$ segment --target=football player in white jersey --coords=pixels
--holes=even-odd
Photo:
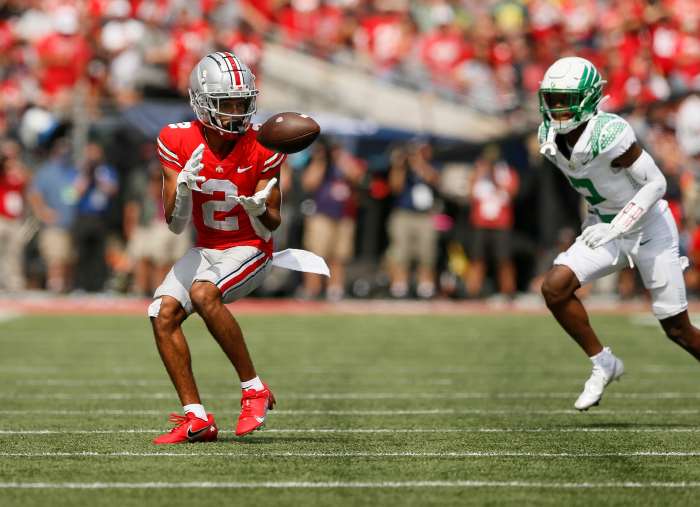
[[[653,313],[669,338],[700,360],[700,331],[689,322],[683,272],[688,260],[679,256],[678,231],[665,200],[666,180],[650,155],[641,148],[630,125],[621,117],[599,111],[604,81],[592,63],[582,58],[568,57],[557,60],[546,72],[539,88],[540,108],[543,118],[539,131],[540,152],[561,170],[571,184],[588,202],[588,215],[582,227],[582,233],[568,250],[558,256],[543,282],[542,291],[547,306],[559,323],[592,360],[593,370],[575,404],[576,409],[585,410],[599,403],[606,385],[622,376],[624,369],[622,361],[603,345],[591,326],[585,308],[574,292],[582,285],[629,266],[636,267],[651,296]]]

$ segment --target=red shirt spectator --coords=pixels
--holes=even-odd
[[[343,36],[343,25],[345,21],[343,10],[334,5],[330,5],[324,1],[320,8],[317,23],[314,29],[313,41],[319,50],[329,53],[335,50],[340,43]]]
[[[41,64],[39,79],[42,90],[48,94],[53,95],[64,89],[75,85],[83,73],[90,57],[90,48],[82,35],[75,33],[69,33],[70,26],[66,26],[64,33],[53,33],[38,41],[36,48]]]
[[[293,0],[290,4],[283,8],[279,13],[277,17],[277,21],[280,26],[283,38],[283,42],[287,45],[294,47],[298,47],[308,40],[312,39],[315,28],[320,18],[319,0]]]
[[[281,27],[284,43],[292,47],[311,42],[317,49],[331,51],[336,47],[341,35],[343,20],[343,11],[338,7],[319,0],[296,0],[286,7],[282,9],[277,19]]]
[[[687,86],[693,87],[693,81],[697,81],[700,74],[700,37],[696,28],[690,28],[679,35],[676,53],[676,68],[685,81]]]
[[[675,64],[675,57],[679,42],[680,33],[674,25],[668,21],[664,21],[653,28],[651,36],[651,48],[654,61],[658,68],[666,75],[670,74]]]
[[[5,52],[9,50],[13,45],[15,41],[15,38],[13,33],[11,24],[4,20],[0,20],[0,51]]]
[[[206,21],[200,19],[195,21],[182,23],[180,27],[174,31],[172,36],[173,54],[169,70],[172,84],[180,91],[186,91],[189,81],[189,75],[192,69],[204,54],[209,50],[209,46],[212,42],[212,30]]]
[[[251,27],[243,22],[238,29],[233,31],[224,37],[223,41],[227,51],[231,51],[247,65],[259,80],[258,70],[263,54],[263,39],[260,35],[253,31]]]
[[[518,190],[519,182],[517,172],[504,162],[491,163],[481,159],[476,165],[474,177],[471,188],[471,222],[473,226],[479,228],[508,230],[512,228],[514,223],[513,204],[513,199]]]
[[[407,29],[405,16],[397,13],[389,13],[370,16],[362,21],[360,28],[355,38],[355,44],[361,51],[368,53],[379,70],[388,70],[395,66],[407,52]]]
[[[458,29],[449,25],[444,25],[439,27],[435,30],[425,35],[420,43],[420,55],[424,65],[428,68],[434,78],[439,79],[447,75],[452,75],[455,68],[463,61],[471,56],[471,52],[464,40],[464,37]]]
[[[16,219],[22,216],[24,207],[24,199],[23,197],[26,184],[26,179],[23,173],[17,170],[9,169],[7,170],[0,170],[0,216],[9,219]]]

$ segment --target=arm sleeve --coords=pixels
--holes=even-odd
[[[654,204],[664,196],[667,186],[666,178],[658,167],[653,159],[644,149],[641,154],[637,159],[627,170],[630,175],[641,187],[631,200],[646,210],[650,209]]]
[[[183,168],[186,160],[180,149],[181,145],[179,133],[181,129],[173,128],[169,126],[165,126],[160,132],[156,142],[156,148],[159,160],[164,167],[175,171],[179,173]],[[192,196],[189,190],[182,190],[178,184],[176,191],[175,203],[170,221],[168,224],[169,229],[176,234],[182,233],[186,228],[191,216],[192,210]]]
[[[183,232],[189,222],[192,212],[192,195],[190,190],[181,190],[179,185],[176,191],[175,203],[170,222],[168,224],[169,229],[176,234],[179,234]]]
[[[634,163],[626,169],[631,178],[641,186],[629,202],[613,220],[610,224],[623,233],[629,231],[644,215],[658,201],[665,195],[667,185],[665,178],[650,155],[645,150],[640,155]]]

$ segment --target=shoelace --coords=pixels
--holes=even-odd
[[[175,413],[171,413],[169,417],[169,422],[174,423],[174,427],[170,430],[171,433],[175,431],[180,427],[187,422],[187,416],[185,416]]]
[[[249,417],[253,415],[253,408],[251,402],[254,399],[262,398],[264,396],[260,395],[265,391],[263,391],[248,390],[243,392],[243,396],[241,400],[241,406],[242,408],[241,417]]]
[[[604,385],[607,382],[608,378],[603,368],[597,365],[593,365],[592,374],[587,382],[596,382],[600,380]]]

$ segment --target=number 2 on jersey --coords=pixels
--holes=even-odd
[[[228,180],[210,179],[201,184],[202,193],[207,194],[214,194],[214,192],[223,192],[225,196],[223,200],[211,200],[207,201],[202,204],[203,221],[206,226],[214,229],[226,231],[234,231],[239,229],[237,216],[226,216],[222,219],[216,219],[217,212],[220,216],[229,212],[238,204],[227,197],[237,195],[237,186]]]
[[[597,190],[591,180],[587,178],[576,178],[569,176],[568,177],[572,185],[572,186],[578,189],[583,189],[587,190],[590,195],[583,195],[590,205],[594,206],[606,200]]]

